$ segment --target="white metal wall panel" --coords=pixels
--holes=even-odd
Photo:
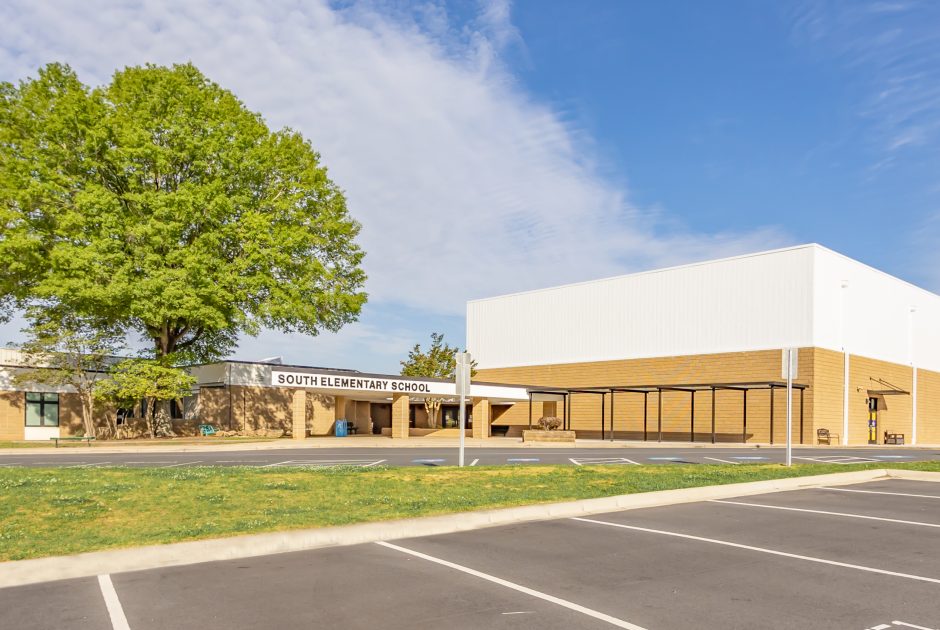
[[[504,367],[726,352],[812,345],[812,279],[813,245],[793,248],[469,302],[467,309],[467,343],[480,368]]]
[[[902,364],[914,363],[924,368],[940,372],[940,330],[937,325],[940,320],[940,297],[833,251],[817,247],[814,280],[815,303],[814,342],[816,346],[841,351],[844,345],[851,354]],[[841,285],[845,280],[849,284],[845,289]]]

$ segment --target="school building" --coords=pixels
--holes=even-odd
[[[793,443],[816,443],[819,429],[828,434],[833,444],[895,443],[940,445],[940,297],[817,244],[813,244],[473,301],[467,305],[467,345],[478,364],[478,379],[526,385],[533,403],[514,406],[498,419],[515,435],[543,414],[560,416],[581,437],[711,442],[781,443],[786,440],[786,393],[781,359],[784,349],[795,348],[798,359],[793,402]]]
[[[580,438],[699,442],[778,443],[785,441],[786,393],[781,355],[790,347],[798,357],[792,401],[794,443],[817,444],[821,430],[832,444],[940,444],[940,297],[818,245],[814,244],[473,301],[467,304],[467,347],[478,365],[467,403],[468,436],[519,435],[542,416],[558,416]],[[197,382],[190,396],[169,406],[174,435],[195,435],[201,423],[220,431],[254,435],[303,437],[335,435],[338,420],[344,420],[354,435],[382,435],[397,439],[457,435],[458,404],[454,382],[265,362],[226,361],[189,367]],[[67,388],[13,382],[24,361],[16,350],[0,350],[0,440],[44,440],[83,432],[77,393]],[[129,409],[101,409],[96,420],[106,436],[110,426],[126,437],[146,434],[144,403]],[[428,397],[442,401],[437,420],[430,423],[424,402]]]

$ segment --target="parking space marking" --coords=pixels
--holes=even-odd
[[[414,459],[411,463],[426,464],[434,464],[434,465],[445,462],[445,459]]]
[[[704,459],[706,459],[729,464],[740,465],[740,462],[738,462],[722,459],[710,457],[707,457],[703,456]]]
[[[475,459],[468,465],[470,466],[474,466],[479,462],[479,458]]]
[[[888,624],[881,624],[865,629],[868,630],[888,630],[895,626],[910,628],[917,630],[937,630],[935,629],[895,620]]]
[[[129,464],[170,464],[175,462],[177,460],[152,460],[150,461],[128,461],[122,463]]]
[[[843,465],[865,463],[876,463],[880,460],[870,458],[866,458],[851,456],[845,456],[829,455],[827,456],[805,457],[795,456],[792,458],[816,462],[817,463],[839,464]]]
[[[616,627],[632,630],[645,630],[644,628],[626,621],[580,605],[570,601],[556,597],[474,569],[387,542],[379,542],[375,544],[459,571],[554,604],[605,622]]]
[[[193,461],[185,462],[171,464],[166,466],[162,466],[162,468],[179,467],[179,466],[192,465],[198,463],[199,463],[203,460],[197,460]]]
[[[648,460],[655,461],[684,461],[679,457],[647,457]]]
[[[108,460],[103,462],[89,462],[77,464],[73,466],[67,466],[67,468],[82,467],[91,467],[104,465],[110,463]]]
[[[797,554],[722,540],[668,531],[597,520],[580,517],[573,517],[572,520],[623,529],[667,536],[731,547],[773,555],[867,572],[931,583],[940,584],[940,579],[924,576],[896,572],[878,568],[841,562],[822,558]]]
[[[108,574],[98,575],[99,586],[109,614],[112,626],[114,630],[130,630],[125,614],[110,577]]]
[[[517,462],[517,463],[521,462],[525,463],[526,462],[538,462],[541,460],[538,458],[509,458],[508,457],[507,462]]]
[[[579,466],[586,465],[623,465],[627,464],[634,465],[640,465],[639,463],[630,459],[622,457],[600,457],[596,458],[568,458],[572,463]]]
[[[732,456],[733,459],[740,460],[768,460],[768,457],[760,456]]]
[[[909,525],[940,528],[940,524],[916,521],[912,521],[865,515],[801,508],[735,501],[727,500],[710,500],[711,503],[761,508],[810,513],[842,517],[881,521]]]
[[[934,499],[940,499],[940,495],[929,495],[910,493],[906,493],[883,491],[867,490],[832,487],[819,487],[818,489],[824,490],[844,492],[865,493],[870,494],[889,495]]]

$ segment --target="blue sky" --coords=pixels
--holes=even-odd
[[[940,198],[940,3],[895,1],[715,2],[551,2],[547,0],[438,2],[348,1],[222,2],[94,0],[41,3],[13,0],[0,6],[0,80],[19,81],[49,61],[68,61],[88,84],[99,84],[124,65],[190,60],[276,126],[290,125],[302,131],[320,151],[334,179],[346,190],[351,211],[362,223],[370,299],[360,321],[337,334],[311,338],[269,332],[243,341],[236,355],[247,360],[280,355],[290,362],[394,372],[410,345],[437,331],[462,344],[467,299],[814,241],[935,291],[940,290],[938,202]],[[0,328],[0,342],[17,340],[17,322]]]

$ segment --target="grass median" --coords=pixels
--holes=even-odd
[[[662,490],[783,478],[873,468],[902,468],[940,472],[940,461],[903,464],[839,465],[796,465],[789,469],[779,465],[539,466],[511,466],[460,468],[371,468],[303,469],[224,467],[150,468],[0,468],[0,560],[6,561],[114,548],[167,543],[289,529],[320,527]]]

